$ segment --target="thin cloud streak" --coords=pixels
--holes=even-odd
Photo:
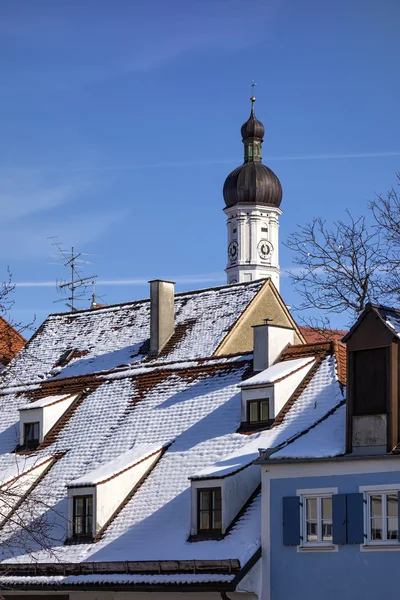
[[[222,275],[211,274],[210,276],[206,275],[182,277],[172,277],[164,278],[167,280],[171,280],[178,284],[216,283],[223,283],[224,279]],[[151,277],[144,279],[126,279],[104,280],[97,280],[95,284],[105,286],[136,286],[147,285]],[[53,287],[57,286],[55,281],[27,281],[25,282],[16,282],[14,286],[19,287],[30,288]]]
[[[197,167],[230,164],[237,164],[237,158],[222,159],[182,161],[117,165],[102,165],[98,166],[92,165],[66,165],[62,167],[47,165],[40,165],[33,167],[23,167],[37,172],[38,171],[66,171],[79,173],[90,172],[105,172],[128,171],[133,171],[145,169],[165,168]],[[358,159],[400,157],[400,149],[399,151],[377,152],[369,152],[334,154],[295,155],[289,156],[268,156],[264,157],[264,162],[275,161],[297,161],[330,160]]]
[[[177,284],[188,284],[209,283],[224,284],[225,280],[224,276],[217,273],[213,273],[209,274],[188,276],[165,277],[165,280],[173,281]],[[109,286],[136,286],[147,285],[152,278],[151,276],[146,278],[128,279],[110,279],[104,280],[100,279],[96,281],[96,285]],[[51,287],[56,287],[56,281],[27,281],[25,282],[15,282],[16,287],[32,288]],[[300,269],[295,267],[296,268],[286,268],[281,270],[281,277],[288,277],[290,272],[296,272]]]

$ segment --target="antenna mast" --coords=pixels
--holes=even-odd
[[[66,299],[67,300],[66,305],[70,308],[71,312],[78,310],[76,303],[79,301],[88,300],[84,296],[87,292],[87,287],[95,281],[97,276],[94,275],[86,277],[82,277],[78,267],[78,263],[91,264],[90,262],[81,258],[83,256],[90,256],[86,253],[76,252],[74,247],[72,247],[70,252],[65,250],[61,247],[61,242],[57,241],[56,237],[51,237],[53,246],[57,247],[57,253],[56,258],[61,258],[64,262],[64,266],[70,268],[71,272],[70,280],[57,282],[57,287],[60,292],[64,292],[69,290],[70,294]],[[65,301],[63,299],[54,302]]]

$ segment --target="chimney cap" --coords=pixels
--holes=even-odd
[[[165,283],[169,283],[174,285],[177,283],[175,282],[170,280],[162,279],[151,279],[153,280],[149,280],[148,283],[160,282]]]

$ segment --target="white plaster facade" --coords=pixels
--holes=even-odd
[[[260,205],[238,204],[234,206],[225,208],[224,211],[227,216],[228,242],[227,283],[245,282],[270,277],[278,291],[280,279],[279,258],[279,216],[283,213],[279,208]]]

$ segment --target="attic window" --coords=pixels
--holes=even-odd
[[[25,422],[24,425],[24,446],[30,449],[35,448],[39,445],[40,437],[40,422]]]
[[[93,495],[86,495],[84,496],[75,496],[73,499],[73,538],[89,537],[93,536]]]
[[[198,497],[197,501],[198,513],[198,533],[216,533],[221,532],[222,528],[221,489],[220,487],[215,487],[213,488],[202,488],[198,489]]]
[[[248,423],[251,424],[266,423],[269,419],[269,401],[268,397],[263,399],[248,401],[247,405],[248,415]]]
[[[261,232],[268,233],[268,228],[264,227],[262,227],[261,230]]]

